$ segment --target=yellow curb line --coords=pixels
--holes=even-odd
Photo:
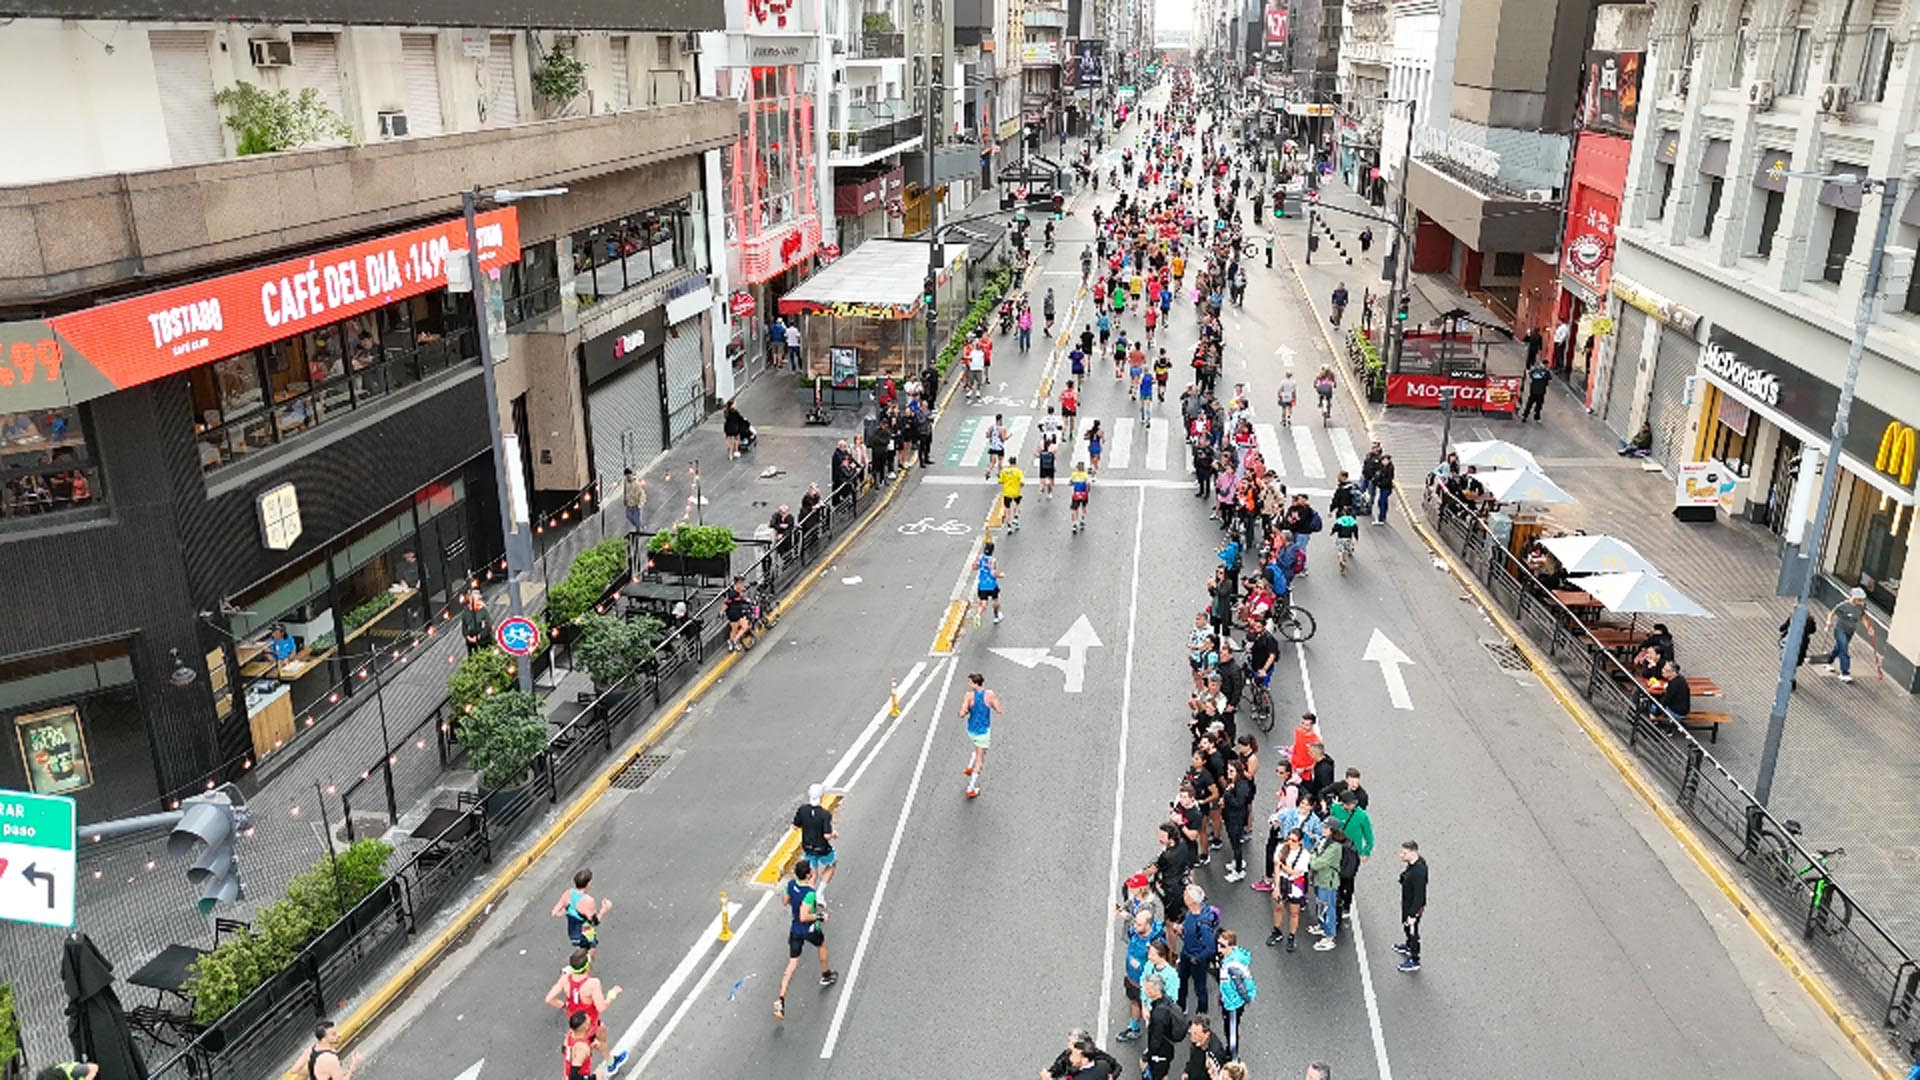
[[[942,622],[931,651],[935,655],[945,656],[952,654],[960,629],[960,625],[967,607],[967,602],[963,599],[951,601],[947,612]]]
[[[1402,514],[1434,553],[1442,557],[1454,577],[1467,589],[1481,609],[1527,659],[1536,677],[1615,769],[1631,791],[1638,795],[1707,877],[1717,887],[1788,973],[1808,994],[1873,1070],[1888,1080],[1903,1080],[1907,1072],[1882,1059],[1877,1043],[1833,995],[1784,934],[1775,929],[1773,917],[1758,906],[1698,838],[1693,829],[1667,808],[1662,797],[1643,780],[1639,771],[1589,706],[1575,695],[1561,674],[1507,616],[1452,552],[1429,529],[1408,498],[1396,499]],[[1377,441],[1373,418],[1327,326],[1321,325],[1307,285],[1290,253],[1280,249],[1334,361],[1332,365],[1363,419],[1370,441]]]
[[[691,706],[746,654],[729,652],[680,696],[644,733],[628,743],[617,761],[569,803],[567,808],[529,849],[498,870],[494,880],[435,938],[339,1024],[343,1043],[351,1042],[378,1019],[491,908],[508,889],[564,836],[611,786],[613,781],[630,763],[662,740],[685,715]],[[772,610],[776,619],[797,603],[878,517],[906,484],[904,472],[855,526],[823,556],[818,567],[802,578]],[[297,1069],[285,1074],[293,1079],[305,1075]],[[946,392],[950,398],[955,383],[950,382]]]
[[[756,884],[769,887],[778,884],[796,861],[801,842],[800,830],[791,827],[751,880]],[[830,812],[836,811],[845,796],[840,792],[829,792],[824,795],[821,805]]]

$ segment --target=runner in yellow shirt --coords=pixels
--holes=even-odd
[[[1186,266],[1186,258],[1182,255],[1175,255],[1171,261],[1171,266],[1173,275],[1176,281],[1184,282]]]
[[[999,482],[1001,488],[1007,528],[1009,532],[1019,531],[1020,510],[1025,476],[1015,460],[1010,458],[999,474]]]

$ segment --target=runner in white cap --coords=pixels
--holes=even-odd
[[[823,806],[824,786],[816,782],[808,790],[807,803],[796,810],[792,823],[801,832],[801,852],[812,868],[812,885],[815,893],[823,893],[834,874],[837,857],[831,842],[837,838],[832,812]]]

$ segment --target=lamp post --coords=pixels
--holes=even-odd
[[[1898,178],[1865,179],[1856,174],[1787,173],[1791,175],[1878,192],[1881,205],[1860,298],[1857,305],[1845,372],[1839,393],[1816,508],[1808,539],[1795,557],[1810,560],[1798,570],[1796,600],[1781,651],[1780,665],[1753,796],[1762,807],[1768,803],[1780,752],[1790,696],[1800,650],[1810,628],[1808,624],[1810,594],[1837,488],[1841,454],[1874,305],[1883,270],[1885,249],[1900,186]]]
[[[506,436],[502,433],[496,385],[490,318],[486,297],[486,277],[482,274],[476,226],[476,213],[480,192],[478,187],[462,192],[462,208],[468,248],[466,255],[467,273],[473,298],[483,379],[486,414],[507,563],[507,580],[510,615],[517,616],[524,614],[519,579],[531,563],[531,528],[524,485],[512,482],[519,474],[509,473]],[[566,187],[522,191],[499,189],[492,193],[492,202],[504,205],[523,199],[566,194]],[[533,692],[532,662],[530,656],[515,664],[520,691]],[[461,291],[450,279],[449,291]],[[517,435],[512,441],[517,450]]]

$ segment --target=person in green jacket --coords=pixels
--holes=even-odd
[[[1354,857],[1348,858],[1342,867],[1338,891],[1338,908],[1342,919],[1350,920],[1355,883],[1360,866],[1369,859],[1374,847],[1374,834],[1368,811],[1358,803],[1358,793],[1349,788],[1343,788],[1337,803],[1330,810],[1331,820],[1339,825],[1350,839]]]
[[[1347,838],[1343,830],[1336,824],[1329,823],[1327,841],[1312,857],[1309,863],[1309,882],[1315,891],[1321,916],[1320,926],[1308,926],[1308,932],[1322,938],[1314,946],[1315,951],[1330,951],[1336,947],[1339,917],[1338,892],[1340,881],[1340,866],[1344,856]]]

